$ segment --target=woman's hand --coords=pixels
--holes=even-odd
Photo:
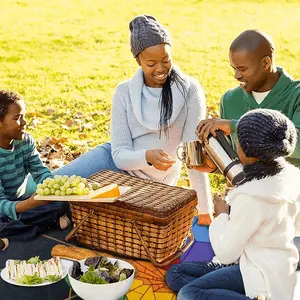
[[[146,153],[146,159],[148,163],[152,164],[152,166],[161,171],[167,171],[176,161],[167,153],[163,150],[159,149],[153,149],[151,150],[147,150]]]
[[[198,137],[201,143],[208,143],[208,136],[210,133],[214,136],[216,136],[215,130],[222,130],[225,135],[229,135],[231,132],[230,128],[231,122],[231,120],[219,119],[213,118],[211,119],[202,120],[198,125],[196,130],[197,132]]]
[[[229,214],[230,210],[230,206],[226,203],[226,201],[219,196],[218,195],[214,195],[213,203],[214,205],[214,216],[216,217],[221,214],[224,213]]]

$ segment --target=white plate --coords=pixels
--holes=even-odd
[[[61,196],[57,196],[53,195],[49,196],[43,196],[37,195],[33,198],[36,200],[53,201],[65,201],[84,202],[93,202],[97,203],[100,202],[111,203],[116,201],[119,197],[104,198],[100,198],[92,199],[91,200],[90,195],[85,195],[81,196],[77,195]],[[131,187],[127,186],[119,186],[120,194],[122,195],[131,189]]]
[[[14,280],[9,279],[7,276],[6,268],[4,268],[1,272],[1,276],[4,281],[10,284],[18,286],[29,287],[36,287],[49,285],[55,283],[59,281],[52,282],[48,281],[40,284],[31,285],[23,284],[18,283]],[[61,259],[62,269],[63,272],[61,280],[62,279],[68,274],[68,272],[69,268],[73,265],[72,261]]]

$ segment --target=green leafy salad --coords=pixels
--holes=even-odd
[[[133,273],[133,269],[123,268],[122,270],[118,265],[118,261],[115,261],[115,263],[112,263],[106,259],[108,258],[101,256],[96,257],[86,258],[84,265],[88,266],[88,269],[84,274],[81,268],[80,262],[74,262],[71,270],[71,274],[70,274],[73,278],[82,282],[93,284],[105,284],[118,282],[126,279],[130,277]]]
[[[42,260],[37,256],[35,256],[26,261],[27,260],[7,260],[6,265],[7,278],[21,284],[32,285],[40,284],[46,282],[55,282],[61,280],[63,275],[62,268],[60,258],[54,257],[48,260]]]

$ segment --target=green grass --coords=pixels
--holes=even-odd
[[[295,78],[300,78],[300,65],[297,59],[300,55],[299,15],[300,5],[297,1],[226,1],[166,0],[162,1],[146,0],[108,0],[53,0],[49,1],[35,0],[22,1],[6,0],[0,2],[0,87],[17,91],[26,98],[29,124],[33,116],[37,117],[39,122],[31,131],[36,139],[42,139],[46,136],[68,137],[71,145],[73,140],[79,140],[82,133],[87,134],[88,147],[92,147],[109,139],[109,112],[114,88],[119,82],[127,79],[136,71],[137,65],[130,52],[128,23],[135,15],[145,13],[154,15],[168,28],[173,38],[173,55],[175,63],[187,73],[197,78],[205,89],[210,114],[217,115],[220,96],[228,89],[236,85],[228,60],[228,48],[232,40],[242,31],[251,28],[257,28],[265,31],[272,36],[277,47],[277,64],[285,67]],[[91,123],[91,129],[75,126],[68,129],[62,126],[67,120],[73,119],[78,112],[83,113],[82,123]],[[46,112],[49,108],[56,110],[51,116]]]

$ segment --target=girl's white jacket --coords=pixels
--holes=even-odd
[[[296,231],[299,236],[300,218],[300,206],[299,202],[300,186],[300,169],[289,164],[278,174],[258,180],[247,182],[229,193],[226,200],[231,207],[230,216],[224,213],[219,215],[212,223],[209,230],[210,240],[217,259],[226,265],[239,261],[241,271],[247,296],[251,298],[263,295],[269,300],[292,300],[296,278],[296,270],[299,257],[298,251],[293,242]]]

